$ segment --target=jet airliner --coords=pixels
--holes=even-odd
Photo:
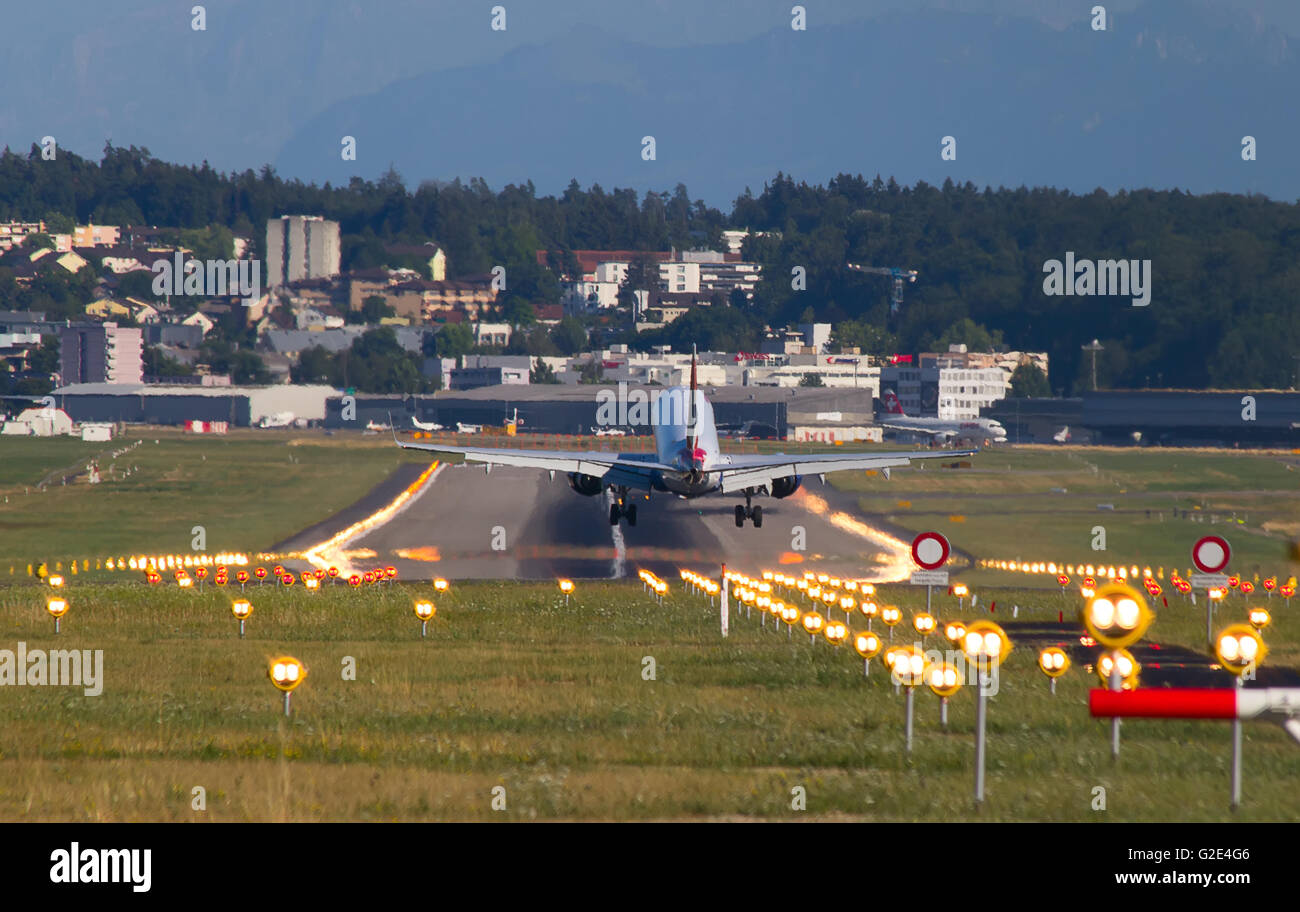
[[[744,496],[745,505],[735,505],[735,525],[742,528],[747,518],[758,528],[762,525],[762,507],[751,502],[755,496],[789,497],[800,487],[804,476],[847,470],[878,470],[888,478],[890,468],[909,465],[914,460],[970,455],[976,451],[933,453],[861,453],[734,455],[721,453],[712,407],[697,383],[696,363],[693,355],[689,385],[668,388],[650,405],[655,441],[655,453],[586,452],[473,447],[396,441],[403,448],[462,454],[467,461],[485,463],[487,472],[495,465],[519,466],[566,473],[572,490],[589,497],[610,491],[613,495],[608,522],[616,526],[623,517],[631,527],[637,523],[636,504],[630,501],[631,491],[660,491],[688,499],[714,494]]]
[[[994,419],[981,418],[962,420],[927,417],[914,417],[906,415],[896,394],[891,390],[886,390],[881,397],[883,412],[877,423],[887,429],[927,434],[940,443],[961,439],[975,440],[980,438],[997,442],[1007,442],[1007,433],[1005,427]]]

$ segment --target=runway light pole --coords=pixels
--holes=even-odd
[[[870,660],[879,653],[882,646],[881,639],[874,633],[869,631],[857,634],[854,638],[854,647],[858,654],[864,661],[864,677],[869,676],[869,670]]]
[[[565,605],[568,606],[570,596],[574,589],[574,585],[572,581],[568,579],[562,579],[558,581],[558,586],[560,590],[564,595],[565,599]]]
[[[962,648],[967,660],[975,666],[977,677],[975,764],[975,788],[974,795],[976,806],[981,805],[984,799],[985,785],[987,689],[991,672],[995,671],[1011,650],[1012,645],[1004,630],[992,621],[980,620],[969,625],[962,640]]]
[[[290,699],[292,691],[298,686],[307,675],[307,670],[303,664],[295,658],[288,656],[282,656],[272,660],[269,666],[268,674],[274,686],[284,693],[284,712],[287,718],[290,714]]]
[[[1038,658],[1039,669],[1048,677],[1050,685],[1050,692],[1054,695],[1056,691],[1056,679],[1066,673],[1071,665],[1068,656],[1060,647],[1049,647],[1040,651]]]
[[[931,664],[926,670],[926,682],[929,687],[940,699],[940,718],[941,726],[946,732],[948,727],[948,698],[956,693],[964,683],[964,677],[960,669],[949,663]]]
[[[61,618],[66,614],[69,606],[68,600],[64,597],[59,595],[53,595],[47,601],[47,612],[53,617],[55,625],[55,635],[59,634]]]
[[[244,638],[245,634],[245,623],[253,611],[253,607],[248,600],[241,598],[232,602],[231,609],[234,616],[239,622],[239,638]]]
[[[911,646],[901,646],[892,652],[892,660],[889,664],[892,677],[896,684],[905,688],[905,752],[910,755],[913,741],[915,687],[925,682],[928,665],[922,652],[919,648]]]
[[[421,622],[421,634],[422,638],[427,638],[427,624],[436,615],[436,607],[431,600],[419,600],[414,603],[413,610],[417,617]]]
[[[801,623],[805,630],[810,636],[810,642],[815,644],[817,634],[821,632],[825,623],[824,619],[816,610],[803,615]]]
[[[1089,634],[1099,642],[1115,650],[1124,650],[1142,638],[1154,618],[1143,596],[1126,583],[1110,583],[1098,588],[1084,607],[1083,620]],[[1109,676],[1109,685],[1112,690],[1124,689],[1124,664],[1116,653],[1106,665]],[[1113,760],[1118,758],[1120,745],[1120,720],[1118,716],[1112,719],[1111,739]],[[1137,686],[1136,669],[1129,689]],[[1098,662],[1099,671],[1107,657],[1103,656]],[[1136,662],[1129,653],[1128,660],[1136,667]]]
[[[1215,638],[1215,652],[1220,664],[1234,675],[1237,689],[1243,687],[1245,674],[1252,673],[1263,662],[1268,650],[1258,629],[1248,624],[1234,624],[1224,629]],[[1242,760],[1242,733],[1240,717],[1233,717],[1232,733],[1231,807],[1234,811],[1239,807],[1241,798]]]
[[[889,638],[892,643],[893,637],[893,628],[901,621],[901,611],[897,606],[891,605],[886,605],[880,611],[880,616],[882,621],[889,629]]]

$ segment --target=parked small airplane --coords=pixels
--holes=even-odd
[[[1057,443],[1066,443],[1071,440],[1070,427],[1066,425],[1054,435],[1052,439]]]
[[[654,400],[650,409],[656,447],[655,453],[570,452],[545,450],[470,447],[401,442],[394,434],[394,441],[403,448],[462,454],[467,461],[485,463],[488,472],[495,465],[521,466],[566,473],[571,487],[581,495],[594,496],[610,491],[614,496],[609,511],[609,524],[617,525],[621,517],[636,525],[636,505],[628,500],[631,490],[662,491],[689,499],[715,493],[742,495],[746,504],[735,506],[735,521],[738,528],[749,518],[757,528],[762,526],[762,508],[751,503],[754,496],[790,497],[800,486],[804,476],[844,470],[878,470],[887,478],[892,467],[905,466],[916,460],[970,455],[976,451],[934,453],[862,453],[734,455],[721,454],[712,406],[698,386],[693,356],[689,387],[670,387]]]
[[[439,431],[444,429],[443,425],[436,423],[430,423],[422,422],[412,416],[412,422],[415,428],[424,431]]]
[[[965,420],[924,417],[910,417],[905,414],[896,394],[890,389],[880,396],[884,410],[878,422],[882,428],[928,434],[938,442],[944,443],[955,440],[967,440],[974,441],[984,439],[1003,443],[1008,439],[1005,427],[997,420],[982,418]]]

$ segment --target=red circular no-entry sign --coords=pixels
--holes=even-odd
[[[1194,564],[1204,573],[1217,573],[1227,566],[1230,560],[1231,554],[1230,546],[1224,538],[1212,535],[1203,537],[1196,542],[1192,549],[1191,555]]]
[[[948,540],[941,534],[936,532],[924,532],[915,537],[911,546],[911,551],[914,562],[920,567],[926,570],[934,570],[944,566],[950,554],[950,548]]]

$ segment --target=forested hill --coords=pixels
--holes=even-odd
[[[1099,380],[1107,386],[1284,387],[1291,384],[1300,351],[1300,213],[1295,205],[1254,197],[1143,191],[1079,195],[1048,189],[979,189],[971,185],[900,187],[892,181],[842,175],[822,187],[800,183],[783,174],[739,198],[728,215],[691,200],[686,188],[648,194],[573,185],[560,197],[539,197],[530,184],[493,191],[481,181],[423,185],[412,193],[394,173],[375,183],[355,179],[345,188],[281,180],[271,169],[232,175],[160,162],[143,150],[108,148],[99,164],[62,151],[54,162],[6,151],[0,158],[0,219],[36,219],[58,213],[81,222],[197,228],[217,223],[263,243],[265,219],[286,213],[320,214],[342,223],[345,268],[378,265],[384,240],[435,240],[447,250],[452,277],[506,265],[513,293],[548,302],[559,292],[552,276],[539,274],[534,252],[540,248],[668,249],[715,244],[723,227],[781,233],[747,242],[746,253],[766,267],[753,305],[688,315],[651,338],[680,342],[692,333],[701,344],[743,348],[756,342],[758,327],[809,317],[841,324],[843,340],[876,351],[917,351],[954,337],[953,326],[969,319],[1012,348],[1050,351],[1052,387],[1063,392],[1079,392],[1085,360],[1079,346],[1100,338]],[[1080,259],[1151,260],[1150,304],[1139,308],[1124,296],[1046,296],[1043,264],[1069,253]],[[845,262],[919,269],[898,319],[888,317],[888,278],[848,272]],[[806,289],[792,289],[792,271],[800,266],[806,274]]]

